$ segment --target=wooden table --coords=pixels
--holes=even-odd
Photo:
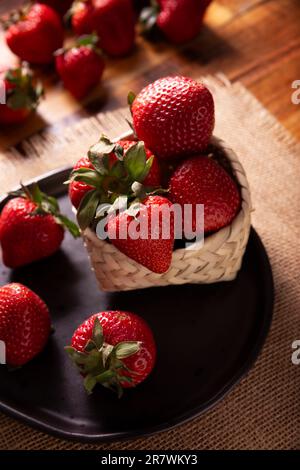
[[[142,86],[162,75],[180,73],[195,77],[222,71],[233,82],[239,80],[256,96],[295,137],[300,139],[300,106],[291,103],[292,82],[300,77],[300,0],[215,0],[208,11],[203,29],[198,39],[184,47],[176,48],[164,42],[150,43],[139,36],[135,52],[129,57],[120,60],[108,60],[103,82],[83,103],[76,102],[62,87],[51,67],[37,71],[44,81],[46,89],[46,97],[39,109],[39,114],[30,118],[26,124],[8,129],[0,129],[0,151],[48,126],[55,126],[55,132],[62,132],[65,125],[84,116],[90,115],[97,111],[113,109],[126,104],[126,97],[129,90],[139,91]],[[16,60],[7,49],[0,36],[0,62]],[[0,10],[2,12],[18,0],[2,0]]]

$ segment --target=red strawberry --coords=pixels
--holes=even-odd
[[[156,347],[152,333],[149,327],[142,318],[130,312],[116,311],[105,311],[93,315],[77,328],[73,335],[70,347],[66,347],[67,352],[84,377],[84,384],[87,392],[91,393],[95,385],[99,383],[118,392],[120,397],[123,388],[133,387],[144,381],[153,369],[156,357]]]
[[[6,349],[6,363],[10,366],[16,367],[24,365],[41,352],[45,346],[50,333],[50,318],[49,311],[46,305],[38,295],[23,285],[16,283],[11,283],[0,288],[0,340],[4,341]]]
[[[138,218],[136,222],[130,207],[128,211],[119,212],[119,214],[108,219],[107,228],[108,235],[112,244],[129,257],[141,264],[153,272],[158,273],[162,273],[167,272],[171,264],[174,241],[174,218],[172,212],[169,218],[167,211],[164,216],[162,210],[163,206],[168,211],[172,205],[170,201],[164,197],[158,196],[148,196],[138,208]],[[140,236],[136,239],[130,235],[129,228],[131,224],[135,224]],[[121,236],[122,232],[125,233],[125,237]],[[164,237],[164,230],[166,230],[166,236]],[[145,225],[145,233],[143,228]]]
[[[80,99],[84,98],[99,82],[103,73],[105,64],[100,52],[96,47],[96,43],[98,42],[98,37],[95,35],[81,37],[77,40],[75,46],[69,49],[63,49],[56,52],[56,69],[64,84],[65,88],[69,90],[75,98]]]
[[[114,56],[123,56],[130,52],[134,45],[135,35],[135,14],[131,0],[76,0],[71,10],[72,18],[72,25],[74,32],[78,35],[89,34],[95,31],[100,39],[101,48],[109,55]]]
[[[25,65],[18,68],[5,70],[0,70],[0,86],[3,82],[5,88],[6,100],[6,104],[0,104],[0,124],[16,124],[24,121],[37,106],[43,93],[43,88],[40,82],[33,80],[33,76],[30,70]]]
[[[170,198],[173,203],[177,203],[184,207],[184,204],[193,204],[193,219],[192,223],[193,231],[196,231],[195,204],[204,204],[204,229],[205,233],[218,230],[230,224],[237,213],[241,203],[239,191],[236,184],[226,171],[216,162],[212,158],[205,156],[194,156],[180,163],[170,179]]]
[[[74,180],[69,185],[69,196],[73,206],[78,209],[81,201],[87,192],[91,191],[94,187],[84,182]],[[146,159],[148,160],[153,156],[152,165],[148,174],[143,181],[144,186],[159,186],[161,182],[161,177],[159,165],[157,160],[155,156],[147,149],[145,149],[146,155]],[[87,168],[94,169],[94,167],[90,160],[88,156],[87,156],[80,159],[75,165],[73,171],[75,171],[81,168]],[[120,145],[126,154],[128,149],[132,147],[137,142],[132,140],[119,140],[116,145]],[[115,153],[110,153],[110,167],[119,160],[118,159]]]
[[[135,131],[139,139],[145,141],[145,146],[153,151],[160,158],[169,159],[186,156],[203,151],[209,142],[214,128],[214,102],[211,93],[204,85],[186,77],[178,76],[162,78],[147,86],[134,98],[132,94],[129,95]]]
[[[2,249],[3,261],[6,266],[15,268],[49,256],[58,250],[64,237],[63,225],[71,232],[73,236],[79,236],[79,231],[76,225],[59,212],[59,208],[55,199],[47,196],[39,190],[38,185],[33,185],[32,188],[24,188],[24,192],[20,191],[14,194],[18,196],[8,201],[2,211],[0,219],[0,241]]]
[[[72,181],[69,185],[69,196],[73,206],[78,209],[81,201],[87,192],[93,189],[93,187],[83,182],[79,181]],[[81,168],[89,168],[94,169],[94,168],[87,155],[78,160],[73,169],[75,171]]]
[[[40,3],[45,4],[49,6],[59,13],[62,16],[66,13],[71,6],[73,1],[74,0],[40,0],[40,1],[36,3]]]
[[[53,58],[53,52],[62,46],[63,38],[63,29],[60,17],[54,10],[46,5],[37,3],[19,12],[13,12],[6,24],[7,30],[5,35],[7,44],[13,52],[23,60],[37,64],[44,64],[52,62]]]
[[[176,44],[182,44],[195,38],[199,33],[202,27],[203,17],[207,8],[212,0],[154,0],[151,7],[146,7],[141,14],[141,20],[144,27],[147,30],[151,29],[155,23],[170,41]]]

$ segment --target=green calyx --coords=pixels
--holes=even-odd
[[[121,196],[126,196],[130,204],[137,196],[132,186],[136,182],[141,185],[149,173],[153,162],[153,156],[147,160],[145,148],[143,142],[137,141],[126,152],[120,144],[111,142],[106,136],[102,136],[98,142],[89,149],[88,156],[90,161],[93,165],[94,169],[82,168],[73,171],[68,182],[79,181],[89,185],[93,188],[84,197],[81,202],[77,212],[77,218],[79,225],[82,230],[90,226],[96,217],[97,209],[100,204],[113,204]],[[153,191],[153,188],[145,188],[145,194],[149,191]]]
[[[80,352],[70,346],[64,347],[70,358],[84,377],[84,386],[88,394],[92,393],[93,389],[98,383],[114,391],[121,397],[123,392],[122,383],[126,382],[133,383],[132,375],[136,372],[129,370],[122,360],[135,354],[140,350],[141,342],[137,341],[120,342],[114,346],[106,343],[104,339],[102,327],[98,318],[95,318],[92,335],[91,339],[85,344],[84,352]]]
[[[77,225],[60,212],[59,206],[57,201],[55,197],[48,195],[41,191],[37,183],[34,183],[28,186],[21,185],[21,189],[17,191],[8,194],[14,197],[22,197],[28,199],[36,204],[36,208],[31,214],[32,216],[39,215],[43,216],[46,215],[52,215],[57,223],[62,226],[69,231],[74,238],[80,237],[80,231]]]
[[[143,35],[144,34],[151,34],[156,29],[156,25],[157,17],[160,11],[160,7],[157,1],[155,0],[151,0],[151,5],[142,9],[139,20],[140,20],[140,22]]]
[[[23,63],[23,65],[16,69],[7,71],[5,75],[5,80],[13,86],[7,90],[7,97],[6,104],[14,110],[25,109],[34,110],[38,105],[40,100],[44,93],[43,87],[40,81],[34,81],[32,72],[27,65]]]

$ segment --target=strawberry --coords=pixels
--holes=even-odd
[[[33,184],[32,186],[13,193],[14,198],[9,200],[3,208],[0,219],[0,241],[2,249],[3,261],[7,267],[15,268],[49,256],[58,250],[64,237],[64,232],[63,227],[65,227],[71,232],[74,237],[79,236],[79,231],[77,226],[60,213],[56,199],[41,192],[37,184]]]
[[[101,49],[111,56],[123,56],[130,52],[134,46],[135,36],[135,14],[131,0],[76,0],[71,9],[71,21],[73,29],[76,35],[89,34],[95,31],[100,39]]]
[[[11,283],[4,286],[0,287],[0,340],[4,341],[6,352],[6,362],[9,366],[16,367],[24,365],[36,356],[43,350],[50,335],[50,318],[49,311],[46,305],[39,296],[22,284],[15,283]]]
[[[62,46],[63,38],[63,29],[61,20],[56,11],[46,5],[37,3],[31,6],[26,7],[22,10],[13,12],[5,24],[7,30],[5,35],[7,44],[12,51],[14,53],[23,60],[36,64],[46,64],[52,62],[53,58],[53,52]]]
[[[158,80],[145,87],[136,97],[131,92],[128,96],[132,114],[135,132],[139,139],[144,141],[147,148],[151,149],[157,157],[164,159],[171,159],[175,157],[182,157],[201,152],[205,149],[211,137],[214,126],[214,102],[211,93],[203,84],[182,76],[171,77],[169,76]]]
[[[152,164],[148,174],[143,180],[143,184],[147,186],[151,186],[155,187],[160,185],[161,179],[160,168],[157,160],[155,156],[149,150],[145,148],[146,156],[146,160],[152,162]],[[87,184],[81,181],[75,180],[70,182],[69,189],[69,196],[74,207],[78,208],[82,199],[86,193],[93,189],[93,186]],[[80,159],[75,165],[73,170],[76,174],[76,170],[82,168],[86,168],[95,169],[88,156],[87,156]],[[119,140],[115,145],[123,148],[124,154],[133,146],[138,142],[131,140]],[[114,152],[110,152],[110,166],[112,167],[118,160],[118,158]]]
[[[83,36],[77,40],[74,46],[69,49],[61,49],[56,52],[56,69],[64,84],[65,88],[69,90],[76,99],[82,99],[98,84],[102,76],[105,65],[101,53],[96,46],[99,38],[95,35]]]
[[[83,182],[79,181],[71,181],[69,185],[69,195],[72,205],[77,209],[79,206],[81,201],[87,192],[93,190],[93,187]],[[82,168],[87,168],[94,169],[93,165],[87,156],[85,156],[78,160],[78,161],[73,168],[73,172],[77,172],[75,171]]]
[[[28,67],[24,65],[17,68],[13,68],[0,71],[0,84],[4,84],[6,99],[6,104],[0,104],[0,124],[15,124],[23,122],[37,107],[40,99],[43,94],[43,88],[40,82],[33,79],[32,73]]]
[[[203,21],[203,17],[207,8],[212,0],[152,0],[152,6],[145,8],[141,14],[141,22],[145,31],[149,31],[155,24],[173,44],[182,44],[195,38],[199,33],[202,27]]]
[[[160,196],[149,196],[144,199],[142,204],[137,206],[136,214],[131,215],[133,210],[124,211],[113,217],[109,217],[107,225],[107,229],[108,235],[112,244],[129,257],[155,273],[163,273],[169,270],[172,260],[172,255],[174,243],[174,218],[172,212],[170,217],[162,212],[163,207],[168,210],[173,206],[167,198]],[[136,239],[130,235],[129,226],[135,223],[134,221],[137,216],[136,227],[138,232],[142,232],[142,237],[141,235]],[[166,224],[166,237],[163,236],[164,226],[166,222],[170,225],[169,230]],[[125,237],[120,235],[124,229],[120,227],[125,227]],[[143,228],[145,223],[145,233]],[[152,222],[155,221],[155,226]]]
[[[124,388],[134,387],[146,379],[152,370],[156,359],[156,347],[152,332],[144,320],[136,314],[122,311],[105,311],[93,315],[80,325],[73,334],[71,345],[65,348],[71,359],[84,377],[84,384],[86,391],[90,394],[97,383],[117,392],[120,398]]]
[[[40,0],[40,1],[36,3],[46,4],[47,5],[56,11],[62,16],[68,11],[72,4],[73,0]]]
[[[182,207],[186,204],[192,204],[193,208],[193,214],[192,227],[194,232],[196,230],[195,209],[196,204],[204,204],[204,233],[215,231],[230,224],[240,208],[241,201],[239,191],[236,184],[226,171],[215,161],[210,157],[200,155],[191,157],[179,164],[170,179],[170,198],[173,203],[179,203]]]

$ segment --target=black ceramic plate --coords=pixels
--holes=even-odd
[[[59,436],[88,442],[133,437],[165,430],[200,414],[215,404],[237,383],[253,364],[263,344],[271,323],[273,302],[273,288],[272,275],[266,252],[256,232],[252,230],[242,268],[236,280],[212,285],[191,285],[156,288],[120,293],[103,293],[98,290],[85,250],[80,239],[75,241],[67,235],[60,251],[50,258],[27,267],[13,271],[1,267],[1,285],[13,281],[24,283],[42,297],[50,307],[55,331],[43,353],[23,368],[9,373],[4,366],[0,366],[0,409],[5,412],[31,425]],[[144,317],[154,331],[158,349],[157,365],[150,377],[135,389],[128,390],[120,400],[109,391],[99,387],[92,396],[87,396],[82,385],[82,380],[64,352],[63,346],[68,344],[75,328],[91,314],[108,308],[133,311]],[[63,211],[71,215],[71,210],[63,184],[70,170],[62,170],[41,178],[40,183],[43,189],[57,195]]]

